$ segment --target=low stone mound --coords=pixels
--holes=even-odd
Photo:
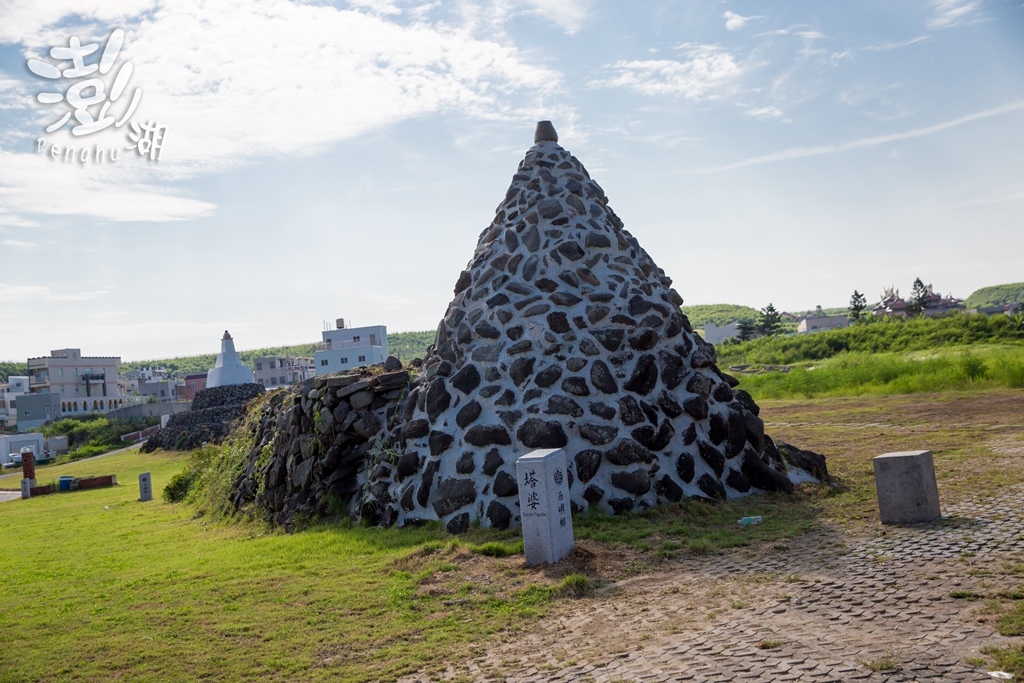
[[[230,500],[237,509],[253,505],[262,512],[267,521],[291,531],[297,515],[309,518],[334,513],[354,514],[359,511],[362,486],[367,477],[366,468],[371,450],[381,448],[387,430],[394,427],[402,400],[408,392],[410,377],[408,371],[378,372],[396,365],[391,363],[354,373],[316,377],[293,388],[273,393],[263,409],[255,437],[244,471],[235,482]]]
[[[172,415],[166,427],[150,437],[142,447],[143,452],[151,452],[159,448],[171,450],[190,450],[200,447],[203,442],[219,443],[229,435],[233,423],[244,414],[247,403],[265,392],[261,385],[253,383],[211,388],[198,392],[189,411]]]

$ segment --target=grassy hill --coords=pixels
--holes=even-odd
[[[965,301],[965,305],[968,309],[982,307],[1001,305],[1017,302],[1024,302],[1024,282],[1018,283],[998,285],[982,288],[971,294]]]
[[[162,366],[179,375],[207,372],[214,364],[217,356],[213,353],[190,356],[122,362],[122,372],[149,366]],[[423,357],[428,346],[434,342],[435,332],[413,332],[393,333],[388,335],[389,352],[407,362],[415,357]],[[300,344],[238,351],[242,361],[252,368],[255,358],[267,356],[284,356],[313,357],[315,350],[315,343]]]
[[[24,376],[28,375],[27,363],[22,363],[10,361],[0,361],[0,383],[6,383],[9,376]]]
[[[746,318],[755,319],[760,315],[758,310],[747,306],[728,304],[710,304],[706,305],[681,306],[682,312],[688,317],[693,327],[702,329],[708,322],[712,322],[720,326]]]

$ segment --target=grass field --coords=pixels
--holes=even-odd
[[[718,505],[693,502],[618,518],[583,515],[573,520],[586,555],[553,568],[525,568],[516,533],[478,530],[455,540],[435,528],[380,530],[333,522],[287,536],[253,524],[224,524],[196,515],[193,507],[162,503],[158,492],[184,465],[186,454],[129,452],[47,469],[40,477],[116,473],[122,486],[0,504],[0,577],[0,681],[380,681],[423,668],[432,669],[527,627],[560,600],[570,600],[607,581],[668,566],[678,558],[717,552],[720,548],[774,541],[822,524],[861,528],[876,525],[870,457],[886,451],[925,447],[933,449],[943,502],[992,493],[1024,480],[1024,434],[1018,420],[1024,409],[1024,391],[993,390],[813,400],[764,400],[762,413],[771,435],[826,454],[841,487],[805,487],[793,496],[760,496]],[[139,472],[152,471],[157,498],[150,503],[137,503]],[[763,526],[739,528],[737,517],[764,515]],[[0,479],[0,487],[15,488],[16,478]]]

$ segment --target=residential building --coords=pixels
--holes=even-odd
[[[797,329],[797,333],[806,333],[825,330],[838,329],[849,327],[849,316],[845,315],[811,315],[801,318],[798,323]]]
[[[387,327],[383,325],[353,328],[345,326],[345,319],[337,319],[335,329],[322,331],[323,341],[315,352],[315,375],[322,375],[343,371],[384,362],[388,355]]]
[[[149,380],[139,380],[139,395],[147,399],[153,398],[160,402],[176,401],[179,398],[178,393],[179,381],[171,379],[160,379]]]
[[[29,393],[30,380],[28,376],[9,376],[6,384],[0,384],[0,430],[14,430],[17,425],[17,399],[22,395]]]
[[[734,322],[719,326],[713,322],[707,322],[704,327],[704,339],[709,343],[715,345],[719,344],[727,339],[734,338],[739,336],[739,322]]]
[[[198,373],[186,375],[183,380],[183,384],[177,387],[178,401],[190,401],[194,399],[196,394],[206,388],[207,384],[207,373]]]
[[[57,396],[60,413],[65,415],[95,412],[105,413],[110,410],[123,406],[126,398],[119,383],[120,357],[82,356],[79,348],[52,350],[50,356],[32,358],[28,359],[30,394],[50,393]]]
[[[33,428],[41,426],[61,416],[61,400],[58,394],[51,392],[23,394],[17,401],[18,421],[17,426],[18,432],[25,432]]]
[[[314,359],[309,357],[260,357],[254,359],[254,375],[256,382],[268,388],[291,385],[301,382],[314,376]]]

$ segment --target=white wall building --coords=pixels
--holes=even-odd
[[[255,381],[267,388],[282,386],[287,386],[301,382],[314,376],[314,359],[307,357],[260,357],[254,359],[255,368],[254,373]]]
[[[215,367],[209,370],[207,374],[207,388],[254,383],[253,373],[249,367],[243,364],[234,347],[233,339],[226,329],[221,341],[221,350],[216,358]]]
[[[30,393],[54,393],[59,399],[60,414],[73,415],[97,412],[104,413],[124,406],[131,402],[126,400],[119,374],[121,357],[99,357],[83,356],[78,348],[51,350],[51,356],[28,358]]]
[[[322,331],[323,342],[315,353],[315,375],[323,375],[384,362],[388,355],[387,327],[382,325],[355,328],[345,327],[344,319],[337,319],[337,329]]]
[[[734,322],[719,326],[712,322],[707,322],[704,327],[704,340],[711,344],[716,345],[727,339],[733,338],[739,336],[739,322]]]
[[[9,376],[6,384],[0,384],[0,429],[14,430],[17,425],[17,400],[19,396],[29,393],[29,376]]]
[[[809,316],[804,318],[799,321],[797,328],[797,333],[805,333],[835,329],[839,329],[849,327],[849,316],[845,315],[833,316],[824,315],[820,316]]]

